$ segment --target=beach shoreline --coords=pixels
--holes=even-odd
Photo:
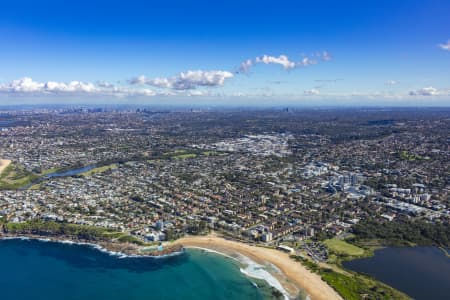
[[[295,292],[285,290],[285,284],[282,284],[283,278],[280,274],[276,274],[270,273],[264,270],[267,274],[256,274],[251,269],[261,270],[265,267],[257,263],[247,256],[237,252],[233,253],[229,255],[225,253],[226,251],[221,252],[208,248],[192,246],[185,246],[180,244],[177,239],[176,243],[166,242],[165,245],[170,250],[159,255],[147,255],[140,252],[138,248],[129,248],[130,245],[123,243],[116,243],[100,241],[92,241],[77,239],[65,236],[48,236],[28,234],[23,235],[1,234],[0,241],[7,240],[37,241],[42,242],[47,242],[90,247],[96,250],[121,259],[126,258],[145,258],[162,259],[167,258],[185,253],[185,249],[191,249],[213,253],[233,260],[241,265],[240,271],[249,278],[253,278],[265,281],[270,286],[279,291],[284,295],[285,300],[292,299],[298,294],[299,290],[294,286]]]
[[[342,299],[335,290],[322,280],[320,276],[307,270],[304,266],[290,258],[288,254],[274,249],[252,246],[247,244],[229,240],[213,235],[206,236],[188,236],[175,241],[175,244],[179,244],[186,248],[201,248],[215,252],[233,258],[237,255],[241,255],[262,266],[272,265],[277,269],[270,272],[281,284],[291,297],[296,295],[301,289],[305,291],[312,300],[325,300]]]
[[[21,234],[1,233],[0,239],[26,239],[88,246],[120,258],[131,257],[146,258],[144,257],[161,258],[182,254],[186,248],[200,249],[222,255],[239,262],[242,267],[240,271],[247,276],[266,281],[271,286],[283,294],[285,299],[292,299],[297,297],[300,293],[308,295],[307,299],[318,300],[325,300],[342,299],[335,290],[322,280],[319,275],[311,272],[298,262],[291,259],[288,253],[273,249],[225,239],[213,234],[206,236],[187,236],[172,242],[164,242],[162,251],[149,251],[148,247],[140,246],[133,244],[114,241],[96,240],[86,240],[64,235],[38,235],[30,233]]]

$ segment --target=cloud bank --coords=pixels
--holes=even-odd
[[[130,89],[122,87],[118,87],[112,84],[104,82],[99,82],[97,85],[93,83],[77,81],[72,81],[68,83],[52,81],[42,82],[35,81],[29,77],[25,77],[20,79],[12,81],[8,83],[0,84],[0,94],[6,94],[47,95],[101,95],[125,97],[128,96],[153,96],[158,94],[149,89]]]
[[[416,90],[411,91],[410,90],[409,95],[414,96],[436,96],[440,94],[438,90],[436,88],[432,87],[427,87]]]
[[[41,92],[56,93],[90,93],[98,91],[96,87],[93,83],[86,83],[79,81],[72,81],[68,83],[49,81],[45,83],[37,82],[29,77],[25,77],[20,79],[11,81],[12,82],[0,85],[0,92],[21,93]]]
[[[168,78],[159,78],[149,79],[142,75],[138,77],[132,79],[128,82],[133,85],[136,84],[144,84],[160,88],[167,88],[177,90],[186,90],[195,89],[198,87],[211,87],[222,86],[226,79],[232,78],[234,76],[231,72],[214,70],[215,71],[205,71],[197,70],[195,71],[190,71],[182,72],[176,76]]]
[[[427,101],[439,98],[443,99],[449,95],[449,91],[444,89],[437,89],[431,86],[397,93],[338,93],[323,92],[321,88],[328,84],[337,82],[343,79],[327,79],[313,80],[321,84],[305,90],[298,90],[293,92],[277,93],[264,91],[264,93],[239,92],[222,89],[213,90],[208,88],[223,87],[227,82],[241,74],[248,74],[257,65],[276,65],[287,71],[299,68],[306,67],[331,60],[332,56],[326,51],[321,51],[309,56],[302,56],[300,60],[296,61],[283,54],[276,56],[266,54],[243,61],[235,72],[224,70],[190,70],[179,73],[171,77],[161,77],[149,78],[144,75],[135,77],[125,82],[112,83],[105,81],[88,82],[76,81],[65,82],[57,81],[40,82],[27,77],[0,84],[0,95],[34,95],[46,97],[51,95],[62,96],[111,96],[121,98],[165,96],[184,97],[200,97],[209,98],[244,97],[251,98],[277,96],[292,99],[296,98],[310,99],[314,96],[315,100],[320,101],[320,99],[365,97],[369,99],[375,99],[379,98],[386,99],[420,99],[427,96]],[[398,80],[387,80],[384,85],[391,86],[399,84]],[[446,50],[450,49],[450,41],[445,45],[439,45],[442,49]],[[281,80],[273,83],[280,84]],[[412,98],[407,96],[417,96]]]

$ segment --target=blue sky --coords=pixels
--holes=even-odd
[[[315,105],[450,105],[450,1],[398,0],[392,1],[140,1],[70,1],[9,1],[0,7],[0,104],[39,103],[108,103],[187,104]]]

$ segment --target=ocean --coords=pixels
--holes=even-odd
[[[78,245],[32,240],[10,239],[12,240],[0,240],[0,300],[39,300],[104,299],[112,300],[119,299],[135,300],[146,299],[222,299],[226,300],[249,299],[272,299],[273,288],[261,280],[246,277],[240,270],[239,263],[229,258],[213,253],[195,249],[190,249],[179,255],[165,258],[147,258],[117,257],[85,245]]]

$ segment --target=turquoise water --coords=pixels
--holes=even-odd
[[[261,287],[262,283],[246,277],[240,272],[239,267],[234,261],[216,254],[197,250],[188,250],[183,254],[167,258],[118,258],[86,246],[64,244],[31,240],[0,240],[0,300],[41,299],[49,300],[92,299],[106,299],[110,300],[121,299],[133,300],[148,299],[264,299],[272,292],[268,286]],[[256,288],[252,282],[256,282],[261,288]]]

